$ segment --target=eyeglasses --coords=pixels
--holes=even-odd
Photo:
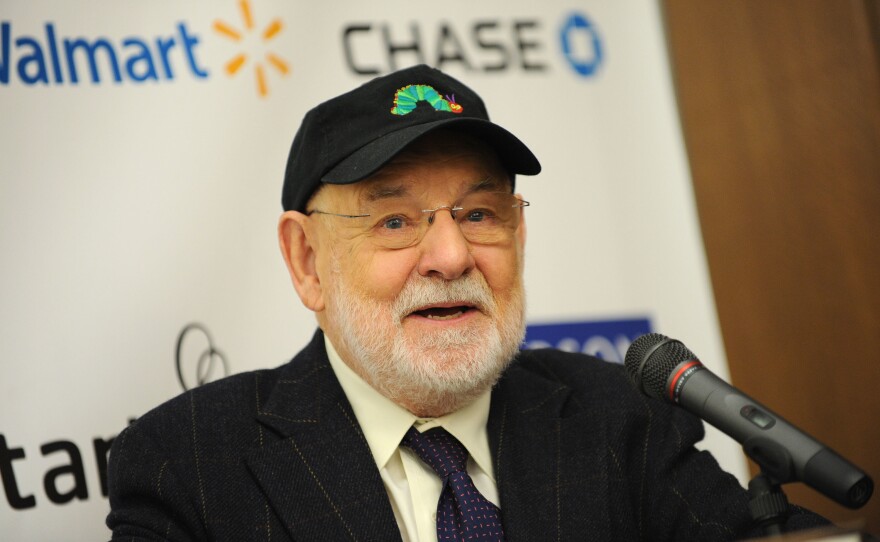
[[[507,192],[478,192],[467,195],[454,205],[447,205],[425,210],[417,202],[395,198],[381,199],[366,205],[362,214],[343,214],[314,209],[306,212],[307,215],[318,214],[352,219],[350,226],[380,246],[392,249],[406,248],[419,243],[435,219],[435,214],[441,210],[448,210],[464,236],[471,243],[488,245],[501,243],[511,238],[521,221],[523,207],[531,204]]]

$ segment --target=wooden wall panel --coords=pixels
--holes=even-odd
[[[705,246],[733,383],[743,389],[861,466],[880,484],[880,76],[880,9],[875,1],[664,0],[664,8],[672,63]],[[876,495],[865,508],[852,512],[798,484],[785,487],[788,497],[838,522],[865,520],[869,532],[880,535],[880,496]]]

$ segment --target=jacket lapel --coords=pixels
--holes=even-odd
[[[604,416],[588,415],[572,397],[572,390],[565,385],[524,368],[516,362],[505,374],[493,392],[488,428],[501,504],[502,517],[508,541],[591,539],[602,540],[609,536],[609,509],[606,500],[608,479],[605,467],[607,455],[595,442],[605,442]],[[521,357],[536,359],[533,354],[523,353]]]
[[[308,347],[284,368],[257,417],[259,422],[270,429],[260,447],[248,457],[248,466],[293,540],[329,539],[334,540],[400,540],[400,534],[377,468],[350,406],[329,364],[324,348],[323,335],[319,332]]]

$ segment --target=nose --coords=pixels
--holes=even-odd
[[[467,273],[474,267],[475,263],[470,244],[465,238],[456,222],[447,208],[436,210],[433,219],[419,245],[420,256],[418,266],[419,273],[424,276],[436,276],[449,280],[453,280]]]

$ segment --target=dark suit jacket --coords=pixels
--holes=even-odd
[[[239,374],[183,394],[138,419],[115,439],[110,458],[109,475],[111,512],[107,520],[115,539],[284,541],[329,540],[400,540],[400,536],[380,475],[351,408],[329,364],[321,333],[287,365],[275,369]],[[577,354],[542,350],[523,352],[493,390],[488,429],[505,530],[509,541],[570,540],[725,540],[743,536],[751,529],[746,494],[733,477],[721,471],[712,456],[691,446],[703,436],[702,424],[685,412],[637,394],[626,380],[622,367]],[[803,527],[821,521],[797,508],[790,523]]]

